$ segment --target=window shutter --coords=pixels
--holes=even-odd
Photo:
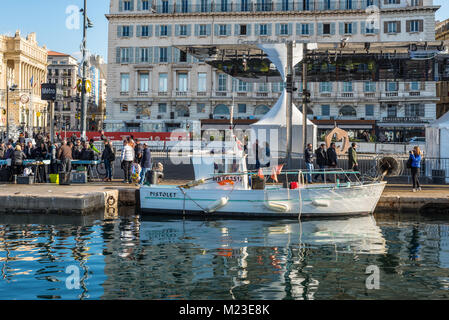
[[[301,35],[301,25],[300,23],[296,23],[296,35]]]
[[[199,36],[199,26],[200,25],[196,24],[194,26],[194,33],[195,37]]]
[[[135,59],[136,63],[140,63],[141,61],[141,50],[142,48],[137,47],[136,50],[135,55]]]
[[[407,19],[406,24],[406,32],[410,32],[411,30],[411,21],[408,21]]]
[[[344,24],[343,22],[339,22],[339,34],[342,35],[344,34]]]
[[[353,22],[352,25],[352,34],[354,35],[358,34],[358,24],[357,22]]]
[[[259,36],[260,34],[260,25],[259,24],[255,24],[255,36]]]
[[[137,25],[136,28],[136,37],[141,37],[142,35],[142,27],[141,25]]]
[[[423,20],[419,20],[419,32],[423,32],[423,25],[424,21]]]
[[[148,50],[148,62],[149,64],[153,63],[153,47],[149,47]]]
[[[322,34],[323,36],[323,23],[318,23],[318,30],[317,34],[321,36]]]
[[[384,22],[384,33],[388,33],[388,22]]]
[[[293,33],[293,23],[288,23],[288,35],[292,35]]]
[[[335,35],[336,33],[336,23],[331,23],[330,26],[331,35]]]
[[[131,0],[130,3],[130,10],[133,11],[134,9],[134,0]]]
[[[153,62],[155,63],[159,63],[160,61],[159,62],[160,56],[160,48],[156,46],[156,47],[153,48]]]
[[[167,50],[167,62],[170,63],[172,62],[172,47],[168,47]]]
[[[137,10],[140,11],[142,10],[142,0],[137,0]]]
[[[148,25],[148,34],[150,38],[153,34],[153,25]]]
[[[120,12],[123,11],[123,0],[119,0],[119,10]]]
[[[186,27],[186,34],[189,38],[191,35],[191,26],[189,23]]]
[[[129,63],[134,63],[134,49],[135,48],[131,47],[129,49],[128,47],[129,59],[130,60]]]
[[[169,38],[172,34],[172,27],[173,26],[169,25],[167,27],[167,36],[169,36]]]
[[[247,36],[251,36],[251,24],[247,24],[247,28],[246,26],[247,30]]]
[[[280,35],[280,25],[281,24],[277,23],[275,25],[275,35],[278,36]]]
[[[207,36],[210,36],[211,34],[211,24],[207,24],[209,25],[206,25],[206,32]]]
[[[216,23],[214,26],[214,36],[218,36],[219,34],[219,27]]]
[[[240,36],[240,24],[235,24],[234,27],[234,35],[238,36],[239,34]]]
[[[172,62],[180,62],[180,50],[177,48],[173,48],[174,50],[174,61]]]
[[[309,35],[312,35],[310,36],[314,35],[314,25],[315,24],[311,23],[309,25]]]
[[[362,21],[361,24],[361,33],[362,35],[366,34],[366,22]]]
[[[130,38],[133,37],[133,31],[134,27],[135,26],[131,25],[129,27],[129,36]]]
[[[226,34],[227,36],[231,36],[232,34],[232,24],[227,24],[226,27]]]
[[[396,21],[397,27],[397,33],[401,33],[401,23],[399,20],[397,23]]]
[[[155,25],[155,34],[158,38],[160,35],[160,30],[161,26],[159,25]]]
[[[120,60],[121,56],[120,58],[121,49],[122,48],[118,47],[116,49],[116,63],[119,64],[121,59]]]
[[[117,27],[117,37],[122,37],[122,26],[120,25],[118,26]]]
[[[270,36],[272,35],[272,25],[273,24],[269,23],[267,25],[267,35]]]
[[[178,37],[180,32],[179,29],[180,29],[180,25],[176,24],[175,27],[175,36]]]

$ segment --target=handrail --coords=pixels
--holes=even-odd
[[[322,173],[331,174],[360,174],[360,172],[358,171],[308,171],[304,171],[303,169],[302,173],[305,174],[324,174]],[[245,172],[241,172],[221,173],[216,173],[212,174],[213,176],[234,175],[242,175],[253,174],[257,174],[258,171],[247,171]],[[283,171],[278,174],[279,175],[285,174],[292,175],[296,175],[302,170],[297,170],[299,171]]]

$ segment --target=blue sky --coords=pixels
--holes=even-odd
[[[0,34],[14,34],[17,29],[21,30],[22,36],[32,32],[36,32],[39,45],[47,45],[47,49],[74,55],[79,55],[81,41],[82,41],[82,28],[75,30],[66,28],[66,21],[69,17],[65,10],[70,6],[77,6],[81,8],[83,5],[83,0],[2,0],[0,14]],[[88,47],[91,53],[100,54],[106,59],[107,57],[107,38],[108,24],[105,15],[109,10],[109,4],[110,0],[88,0],[88,15],[94,24],[94,28],[88,30]],[[436,20],[444,20],[449,18],[449,0],[434,0],[434,4],[443,6],[437,11]]]

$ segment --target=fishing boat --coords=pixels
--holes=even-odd
[[[337,170],[329,171],[320,171],[288,170],[276,172],[275,168],[265,168],[255,172],[247,170],[246,158],[243,152],[231,152],[220,155],[210,154],[202,154],[193,152],[192,162],[196,179],[186,184],[180,185],[163,185],[157,184],[145,185],[140,188],[140,204],[142,213],[176,215],[197,215],[239,217],[330,217],[365,215],[373,213],[385,187],[386,182],[380,181],[363,182],[357,178],[358,172]],[[305,184],[305,174],[323,174],[325,183]],[[283,179],[282,183],[274,182],[279,179]]]

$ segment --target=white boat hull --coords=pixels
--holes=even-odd
[[[184,189],[185,195],[177,186],[157,185],[143,186],[140,190],[140,204],[142,212],[156,214],[171,214],[221,216],[250,217],[304,217],[327,217],[361,215],[373,213],[385,187],[386,182],[347,186],[333,187],[321,185],[314,185],[310,187],[293,190],[282,188],[276,188],[261,190],[253,190],[195,189]],[[208,209],[215,205],[214,210]]]

